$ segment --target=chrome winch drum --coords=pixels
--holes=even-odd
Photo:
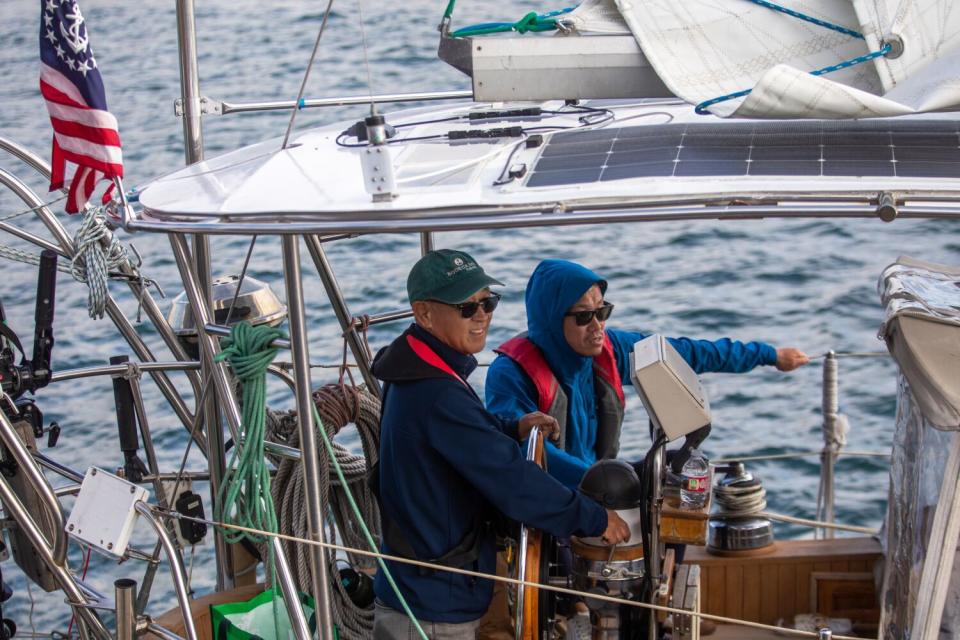
[[[602,583],[607,583],[609,587],[616,583],[631,582],[643,578],[644,572],[643,545],[619,546],[615,548],[591,545],[578,538],[571,538],[571,549],[573,557],[572,577],[576,588],[588,591]]]
[[[244,277],[240,292],[236,295],[239,276],[231,275],[215,279],[211,286],[213,299],[214,321],[218,324],[226,324],[228,312],[231,324],[242,321],[247,321],[254,325],[270,324],[274,326],[283,321],[287,314],[287,308],[278,298],[267,283],[248,276]],[[168,322],[175,335],[182,337],[197,336],[197,327],[189,306],[186,292],[181,292],[173,301],[168,317]],[[234,309],[230,312],[231,303]]]

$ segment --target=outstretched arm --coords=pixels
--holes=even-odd
[[[802,352],[794,348],[777,349],[771,345],[763,342],[744,342],[723,338],[713,341],[682,338],[668,338],[669,342],[698,374],[708,372],[745,373],[760,365],[776,366],[783,371],[790,371],[808,362],[809,358]],[[607,330],[614,343],[618,366],[625,385],[630,385],[630,374],[629,355],[632,351],[634,343],[645,338],[648,334],[615,330]]]

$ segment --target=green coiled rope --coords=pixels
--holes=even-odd
[[[236,446],[219,492],[214,511],[217,520],[277,534],[276,513],[270,490],[270,475],[265,456],[266,414],[266,372],[279,350],[271,345],[272,340],[288,337],[282,330],[267,325],[253,326],[246,321],[232,325],[230,336],[223,341],[223,348],[216,361],[228,360],[243,389],[242,419],[243,435],[243,446]],[[380,551],[352,494],[316,408],[312,407],[315,424],[322,437],[327,453],[359,525],[372,551]],[[406,601],[383,559],[378,557],[378,565],[398,598],[405,612],[423,640],[429,639]],[[266,542],[266,537],[228,529],[223,535],[228,542],[239,542],[244,536],[256,542]],[[271,571],[273,564],[271,547]]]
[[[272,533],[278,533],[276,513],[270,489],[270,476],[265,457],[266,411],[265,393],[267,368],[276,356],[277,349],[269,345],[274,339],[286,337],[284,332],[268,325],[254,326],[244,322],[233,325],[230,336],[223,340],[224,350],[216,357],[217,361],[228,360],[243,389],[242,416],[243,446],[235,446],[220,488],[214,511],[217,520]],[[236,543],[246,538],[258,543],[267,542],[267,537],[235,530],[228,530],[223,533],[226,542]]]

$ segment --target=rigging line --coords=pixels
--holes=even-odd
[[[776,513],[767,511],[761,511],[758,515],[771,519],[788,523],[807,526],[820,529],[833,529],[871,535],[877,535],[880,531],[873,528],[839,524],[801,518]]]
[[[0,218],[0,222],[7,221],[27,214],[36,212],[42,209],[50,207],[52,205],[64,200],[68,197],[66,194],[43,203],[16,213],[10,214]]]
[[[245,257],[234,295],[229,306],[224,323],[222,323],[228,327],[246,274],[255,244],[259,236],[253,235]]]
[[[295,543],[317,546],[328,550],[339,551],[387,560],[398,563],[477,578],[491,580],[521,587],[529,587],[562,594],[577,596],[587,595],[592,599],[623,605],[706,619],[721,623],[744,626],[802,637],[819,638],[818,633],[792,629],[732,618],[649,603],[592,593],[552,585],[519,580],[514,578],[442,565],[438,565],[393,555],[374,552],[323,541],[307,539],[280,533],[273,533],[186,515],[153,505],[149,505],[151,510],[160,517],[186,520],[203,523],[216,527],[235,529]],[[859,640],[848,636],[834,635],[832,640]]]
[[[747,456],[728,456],[721,458],[710,460],[715,464],[727,464],[734,462],[769,461],[778,460],[797,459],[808,457],[819,456],[823,454],[822,450],[763,455]],[[892,457],[890,453],[870,451],[865,451],[841,450],[836,452],[836,455],[850,457],[874,457],[887,458]]]
[[[364,0],[357,0],[362,48],[364,59],[364,63],[366,71],[368,92],[370,97],[371,115],[376,114],[376,105],[373,97],[372,78],[370,68],[367,43],[365,35],[365,24],[362,5]]]
[[[311,56],[300,87],[296,102],[292,111],[291,116],[283,141],[281,149],[287,148],[289,137],[293,127],[296,115],[302,106],[303,102],[303,96],[308,79],[317,54],[320,42],[330,15],[334,0],[328,0],[327,6],[314,46]]]

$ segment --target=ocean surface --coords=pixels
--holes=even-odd
[[[435,244],[467,250],[507,285],[481,363],[491,360],[490,348],[524,327],[523,292],[527,277],[541,258],[567,258],[588,265],[609,280],[608,298],[618,306],[609,326],[680,336],[764,340],[780,346],[797,346],[818,357],[830,348],[839,352],[883,352],[876,333],[882,316],[875,284],[882,269],[902,254],[954,265],[960,263],[960,246],[955,225],[940,221],[770,221],[626,225],[439,234]],[[107,90],[108,104],[120,123],[128,189],[184,164],[181,122],[172,108],[179,93],[174,3],[169,1],[84,0],[82,6]],[[436,59],[437,26],[445,1],[378,2],[336,1],[305,96],[318,97],[469,88],[468,80]],[[326,3],[196,0],[202,95],[233,102],[295,99]],[[704,375],[715,418],[714,430],[704,449],[712,457],[819,450],[821,443],[821,359],[790,375],[768,368],[745,375]],[[6,0],[0,6],[0,133],[49,159],[51,128],[38,88],[38,3]],[[92,465],[112,470],[123,463],[117,439],[110,379],[100,378],[60,383],[35,395],[47,421],[58,421],[64,433],[50,455],[81,471]],[[406,272],[418,256],[419,240],[414,234],[362,237],[327,245],[330,257],[353,314],[384,312],[404,307]],[[895,366],[888,358],[841,359],[840,405],[850,422],[849,450],[888,451],[895,413]],[[58,281],[54,359],[58,371],[94,365],[129,350],[108,319],[90,320],[86,310],[87,289],[62,273]],[[840,522],[880,526],[887,498],[887,463],[882,457],[840,461],[837,479],[837,517]],[[748,464],[765,479],[770,510],[805,517],[814,516],[819,468],[816,456],[807,459]],[[15,595],[2,608],[23,633],[66,632],[70,615],[60,596],[31,589],[12,560],[0,566]],[[207,157],[283,133],[289,112],[209,116],[203,121]],[[0,296],[11,326],[31,345],[37,270],[31,266],[3,260]],[[312,362],[337,363],[342,340],[320,282],[304,263]],[[185,432],[149,381],[144,384],[149,419],[163,468],[175,471],[186,443]],[[163,309],[181,289],[166,237],[119,234],[144,257],[143,274],[158,281],[166,293]],[[553,10],[563,5],[461,0],[455,24],[518,19],[530,10]],[[249,273],[283,292],[279,241],[262,237],[256,245]],[[112,598],[112,581],[120,576],[141,580],[143,567],[132,561],[120,564],[94,554],[87,578]],[[637,398],[630,396],[621,455],[638,459],[649,446],[645,416]],[[249,240],[213,238],[214,275],[239,273]],[[296,129],[364,117],[365,107],[302,111]],[[197,547],[191,582],[199,594],[214,584],[211,543]],[[42,197],[52,199],[39,175],[9,156],[0,155],[0,167],[19,176]],[[173,605],[169,576],[161,570],[148,612],[156,615]],[[119,282],[109,286],[130,319],[137,319],[137,303]],[[403,323],[374,327],[369,338],[376,349],[403,329]],[[161,360],[169,357],[147,320],[136,325]],[[24,210],[24,204],[4,190],[0,195],[0,218]],[[26,214],[10,222],[49,238],[38,220]],[[278,385],[269,392],[272,407],[292,406],[291,396]],[[810,535],[804,528],[776,525],[779,538]],[[336,380],[332,370],[316,368],[312,377],[316,385]],[[134,540],[142,548],[152,548],[153,540],[142,523]],[[0,243],[37,252],[21,241],[3,234]],[[82,551],[72,544],[71,567],[82,570]],[[202,470],[204,460],[194,453],[187,468]],[[72,234],[80,220],[60,215]],[[482,388],[485,370],[480,368],[471,382]],[[364,61],[364,38],[372,83],[369,87]],[[357,438],[346,432],[339,438],[353,446]]]

